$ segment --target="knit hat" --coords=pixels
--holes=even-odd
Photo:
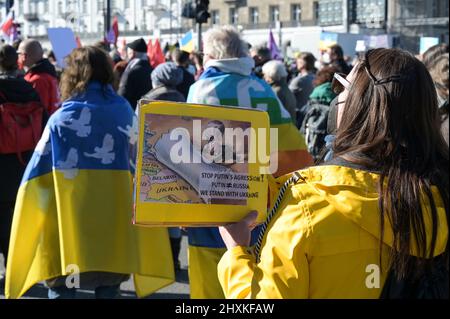
[[[18,55],[16,51],[13,46],[7,45],[1,45],[0,48],[0,70],[3,71],[13,71],[17,69],[17,63]]]
[[[127,47],[137,52],[143,52],[143,53],[147,52],[147,46],[143,38],[140,38],[136,40],[128,44],[127,43]]]
[[[174,87],[180,84],[183,80],[183,73],[182,69],[178,67],[175,63],[171,62],[166,62],[168,63],[163,63],[158,65],[152,72],[151,77],[153,87],[166,86],[170,86]]]

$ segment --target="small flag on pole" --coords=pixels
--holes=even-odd
[[[187,32],[180,41],[180,49],[189,53],[193,52],[195,48],[192,29],[191,31]]]
[[[3,22],[2,23],[0,27],[1,30],[4,35],[10,36],[13,31],[15,26],[13,20],[14,22],[14,12],[12,11],[10,11]]]
[[[154,68],[160,64],[164,63],[165,62],[165,58],[160,45],[159,39],[156,39],[154,44],[152,48],[151,61],[151,66]]]
[[[109,44],[113,44],[116,45],[117,43],[118,38],[119,34],[118,21],[118,19],[116,15],[113,19],[112,27],[111,28],[106,36],[106,39]]]
[[[282,60],[282,55],[276,43],[273,35],[272,30],[270,30],[269,37],[269,42],[268,47],[271,53],[272,59],[277,60]]]
[[[147,55],[150,62],[152,60],[153,50],[152,39],[149,39],[147,46]]]

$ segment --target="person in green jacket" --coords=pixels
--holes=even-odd
[[[315,87],[309,97],[310,101],[319,102],[317,103],[323,104],[330,105],[331,101],[336,97],[336,94],[332,91],[331,84],[334,74],[338,70],[332,66],[328,66],[323,68],[318,72],[314,81]]]

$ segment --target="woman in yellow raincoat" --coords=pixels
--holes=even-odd
[[[218,265],[219,280],[227,298],[379,298],[388,274],[391,270],[399,279],[420,278],[430,269],[435,269],[437,256],[447,259],[445,272],[448,276],[448,211],[449,193],[448,150],[440,133],[437,100],[432,80],[422,63],[406,52],[393,49],[377,49],[369,52],[347,77],[335,75],[334,88],[339,95],[336,139],[333,145],[334,156],[331,161],[278,178],[272,186],[279,192],[277,197],[272,197],[273,207],[263,228],[266,228],[253,255],[247,248],[256,213],[251,213],[241,222],[219,228],[228,249]]]

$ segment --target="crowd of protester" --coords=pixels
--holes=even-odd
[[[270,197],[277,198],[273,218],[262,227],[255,227],[255,213],[251,213],[241,222],[224,227],[188,228],[190,289],[192,298],[360,298],[397,297],[416,293],[416,288],[394,294],[395,279],[415,283],[444,268],[438,275],[448,275],[448,249],[449,187],[448,183],[449,61],[448,44],[433,46],[418,59],[408,52],[397,49],[371,49],[350,65],[346,61],[342,47],[334,44],[318,58],[309,52],[301,52],[296,56],[294,69],[283,61],[272,59],[271,52],[266,46],[251,46],[231,27],[213,28],[205,35],[203,52],[186,52],[175,46],[166,46],[165,61],[153,69],[143,37],[128,44],[126,56],[101,42],[74,50],[67,58],[67,67],[59,70],[51,50],[44,58],[44,51],[39,41],[28,39],[11,46],[3,43],[0,48],[0,130],[5,130],[8,124],[6,115],[26,107],[37,116],[27,124],[36,128],[36,134],[45,136],[46,124],[70,107],[77,112],[87,105],[106,111],[104,120],[118,127],[120,119],[107,111],[110,104],[121,111],[130,122],[140,100],[200,103],[216,105],[261,108],[268,112],[271,126],[279,128],[278,171],[274,173]],[[31,141],[32,146],[21,144],[14,151],[0,139],[0,250],[7,261],[11,235],[17,193],[28,162],[39,139]],[[128,274],[89,270],[82,279],[91,284],[98,298],[118,298],[120,282],[129,279]],[[48,298],[74,298],[75,290],[64,286],[65,276],[47,278]],[[367,264],[379,264],[382,270],[379,290],[364,286]],[[180,228],[169,228],[169,233],[174,269],[180,270],[179,258],[181,234]],[[115,143],[122,146],[124,159],[130,154],[126,141]],[[95,135],[93,144],[102,144],[104,133]],[[238,93],[243,90],[249,91],[247,99]],[[248,253],[247,247],[255,247],[255,254]],[[12,133],[0,132],[2,139]]]

